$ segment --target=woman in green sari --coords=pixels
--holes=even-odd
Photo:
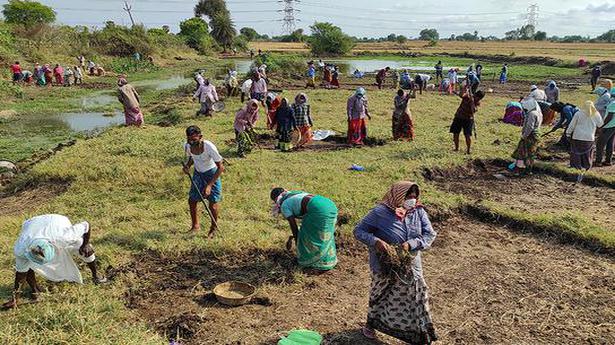
[[[302,267],[325,271],[333,269],[337,263],[336,249],[334,232],[337,221],[338,210],[334,202],[327,198],[301,191],[288,191],[283,188],[274,188],[269,195],[274,202],[273,212],[274,216],[281,214],[288,220],[292,233],[287,243],[287,249],[291,250],[293,239],[297,249],[298,264]],[[297,226],[297,219],[301,219],[301,226]]]

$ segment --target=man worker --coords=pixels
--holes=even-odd
[[[442,63],[441,61],[437,61],[439,62],[434,66],[436,77],[435,75],[436,84],[443,80],[443,68]]]
[[[430,75],[418,73],[415,77],[414,81],[420,93],[420,94],[427,89],[427,84],[431,78],[431,76]]]
[[[35,276],[35,272],[39,274],[48,280],[56,282],[66,281],[83,284],[83,280],[80,272],[74,261],[72,256],[79,256],[81,260],[85,262],[90,270],[95,284],[107,283],[107,279],[98,274],[96,259],[93,248],[90,243],[91,231],[89,222],[83,222],[73,225],[67,217],[56,214],[48,214],[31,218],[23,223],[21,232],[14,246],[15,264],[16,269],[13,299],[3,304],[3,308],[13,308],[17,306],[17,295],[24,281],[26,281],[32,290],[32,296],[35,301],[41,291],[37,284]]]
[[[596,65],[591,71],[591,80],[590,80],[592,88],[592,92],[595,90],[600,78],[602,74],[602,69],[601,65]]]
[[[471,154],[472,135],[474,128],[474,116],[477,111],[481,101],[484,97],[484,92],[480,90],[473,94],[469,89],[461,96],[462,100],[461,103],[456,113],[450,128],[450,132],[453,136],[455,151],[459,151],[460,138],[460,134],[463,129],[466,143],[466,154]]]

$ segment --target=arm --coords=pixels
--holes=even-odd
[[[537,119],[533,114],[528,113],[525,118],[522,130],[522,138],[524,139],[528,138],[531,133],[532,133],[536,123]]]
[[[374,210],[372,210],[357,224],[353,232],[355,239],[356,239],[364,244],[369,247],[374,247],[377,240],[377,237],[372,233],[373,225],[376,221],[377,216],[375,215]]]
[[[217,103],[219,100],[219,96],[218,96],[216,88],[213,85],[212,87],[212,93],[214,97],[214,99]]]
[[[421,236],[418,238],[411,239],[406,242],[410,251],[426,250],[431,248],[431,246],[437,235],[430,221],[426,211],[422,208],[420,208],[415,212],[419,212],[420,221],[421,225]]]
[[[349,98],[347,102],[347,117],[349,121],[351,119],[351,115],[353,107],[352,103],[352,98]]]
[[[308,122],[311,127],[313,127],[313,121],[311,117],[311,108],[308,104],[307,107],[307,114]]]
[[[135,97],[138,103],[139,102],[140,104],[140,98],[138,92],[137,93],[136,89],[133,88],[133,92]]]
[[[296,245],[298,236],[299,229],[295,217],[291,216],[292,217],[287,218],[295,243]]]
[[[371,120],[371,117],[369,113],[368,101],[367,100],[363,101],[365,102],[365,112],[369,120]]]
[[[604,119],[603,123],[600,128],[604,127],[604,125],[608,124],[613,118],[615,115],[615,113],[613,112],[609,112],[605,119]]]
[[[201,87],[198,87],[196,91],[193,96],[193,98],[198,99],[200,97],[201,93]]]

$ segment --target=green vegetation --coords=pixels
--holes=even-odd
[[[52,8],[37,2],[17,0],[9,0],[8,4],[3,5],[3,11],[2,11],[7,23],[26,26],[24,27],[31,27],[40,24],[49,24],[54,22],[56,18],[55,13]]]
[[[256,57],[253,64],[256,67],[266,63],[267,67],[267,70],[278,75],[286,77],[290,77],[297,74],[301,75],[305,74],[305,70],[307,69],[306,58],[298,55],[271,53],[267,53]]]
[[[438,40],[440,36],[439,35],[438,31],[435,29],[424,29],[420,32],[419,36],[421,40],[430,41],[434,40]]]
[[[334,55],[332,56],[348,54],[354,45],[352,38],[342,32],[340,28],[330,23],[321,22],[317,22],[309,28],[313,31],[308,41],[312,54],[317,56],[324,55]]]
[[[212,50],[212,49],[216,44],[215,42],[209,33],[209,27],[206,21],[198,17],[194,17],[180,23],[180,31],[179,36],[183,38],[188,46],[202,53],[205,53]]]

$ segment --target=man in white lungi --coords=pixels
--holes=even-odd
[[[35,278],[35,272],[39,274],[48,280],[56,282],[66,281],[82,284],[83,279],[79,270],[74,261],[72,256],[78,256],[86,263],[90,270],[95,284],[105,283],[107,279],[97,274],[96,260],[93,247],[89,243],[91,232],[89,222],[83,222],[73,225],[67,217],[55,214],[36,216],[23,223],[21,232],[14,246],[14,253],[16,261],[15,267],[16,271],[13,298],[4,304],[3,308],[14,308],[17,304],[17,295],[24,280],[31,288],[34,301],[40,291]]]

